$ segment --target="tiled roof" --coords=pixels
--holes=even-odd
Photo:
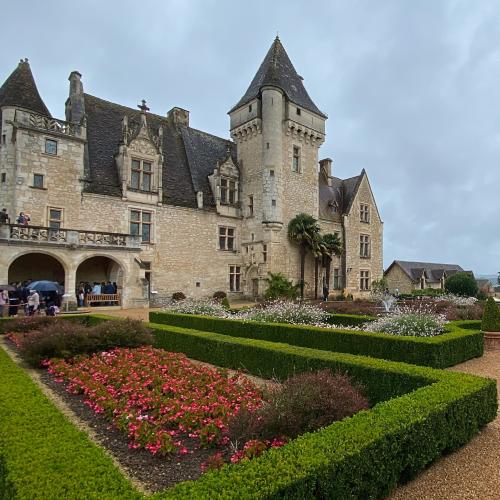
[[[461,266],[453,264],[428,263],[424,262],[418,262],[395,260],[384,273],[386,274],[394,265],[398,265],[414,282],[420,279],[424,272],[428,282],[439,282],[443,274],[450,276],[459,272],[464,272],[464,270]]]
[[[17,67],[5,81],[0,90],[0,108],[4,106],[14,106],[26,109],[48,117],[52,116],[43,101],[38,91],[27,59],[20,61]]]
[[[364,171],[358,176],[353,177],[343,180],[336,177],[332,177],[332,186],[328,186],[326,178],[321,173],[319,176],[319,215],[321,219],[331,220],[335,220],[342,214],[348,214],[357,193]],[[334,209],[336,206],[336,212]]]
[[[297,105],[326,118],[326,115],[319,110],[309,96],[302,82],[302,78],[298,75],[281,42],[277,36],[274,41],[257,72],[244,95],[230,111],[230,112],[246,104],[259,95],[262,87],[268,85],[277,87],[284,91],[288,99]]]
[[[204,207],[216,206],[207,177],[215,169],[217,161],[225,158],[228,146],[232,151],[233,158],[236,159],[236,146],[230,141],[181,125],[175,125],[170,119],[147,112],[147,125],[156,132],[161,125],[163,129],[163,154],[164,158],[162,183],[164,203],[182,206],[197,207],[196,192],[200,190],[204,193]],[[122,121],[124,116],[128,117],[129,123],[140,122],[140,111],[113,103],[85,94],[85,107],[87,118],[88,149],[86,160],[86,174],[88,180],[85,191],[114,196],[122,196],[118,170],[114,159],[122,138]]]

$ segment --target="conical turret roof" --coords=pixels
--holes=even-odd
[[[236,105],[229,111],[231,112],[247,103],[259,95],[261,88],[268,85],[277,87],[284,91],[288,99],[297,105],[326,118],[325,114],[321,112],[311,99],[308,94],[302,82],[302,78],[298,75],[283,46],[279,38],[280,37],[276,37],[246,92]]]
[[[35,82],[27,59],[20,61],[17,67],[11,74],[0,88],[0,108],[3,106],[18,106],[35,112],[48,117],[52,116],[43,101],[39,93]]]

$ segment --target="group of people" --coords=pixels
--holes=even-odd
[[[106,282],[95,282],[92,284],[89,282],[80,282],[78,286],[76,291],[76,295],[78,307],[82,307],[87,304],[87,296],[91,294],[92,295],[108,295],[117,294],[118,288],[116,282]],[[101,302],[97,302],[93,301],[90,306],[108,305],[112,304],[105,301]]]
[[[40,292],[30,289],[29,285],[32,280],[16,283],[14,282],[9,285],[9,290],[4,289],[0,289],[0,316],[4,316],[15,317],[22,313],[26,316],[33,316],[39,314],[43,310],[46,315],[53,316],[59,313],[59,309],[61,304],[61,296],[56,292]]]
[[[16,223],[20,225],[27,226],[31,220],[30,215],[23,212],[20,212],[20,213],[17,219],[16,218]],[[0,212],[0,224],[9,224],[10,222],[10,218],[5,207]]]

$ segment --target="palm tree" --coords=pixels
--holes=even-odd
[[[315,277],[314,275],[315,283],[315,299],[319,298],[318,297],[319,271],[319,267],[320,261],[328,254],[329,249],[322,235],[318,233],[314,240],[312,248],[312,252],[314,256],[315,260]]]
[[[328,233],[328,234],[323,235],[322,239],[323,241],[323,246],[325,250],[323,256],[325,260],[326,266],[326,283],[328,288],[330,288],[330,282],[329,284],[331,263],[333,255],[340,256],[343,251],[343,246],[341,241],[337,234]]]
[[[291,220],[288,225],[288,237],[293,241],[299,245],[300,255],[300,276],[300,295],[302,300],[304,296],[304,284],[305,262],[307,251],[313,249],[320,233],[320,229],[315,219],[311,216],[304,213],[300,213]]]

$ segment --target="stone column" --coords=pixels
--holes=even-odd
[[[72,264],[65,269],[65,275],[64,292],[62,303],[62,311],[73,311],[77,309],[77,304],[75,292],[76,286],[76,273],[77,269]]]

